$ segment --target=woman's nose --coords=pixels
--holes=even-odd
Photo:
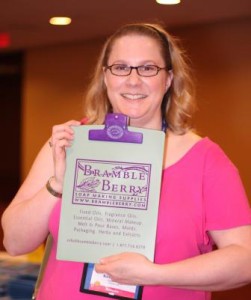
[[[138,74],[136,69],[132,69],[130,74],[127,77],[127,81],[132,84],[136,84],[141,81],[141,76]]]

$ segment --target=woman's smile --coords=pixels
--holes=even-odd
[[[146,98],[147,96],[148,95],[137,93],[138,94],[128,93],[122,93],[121,96],[126,99],[131,100],[141,100]]]

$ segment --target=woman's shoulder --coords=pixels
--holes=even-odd
[[[190,131],[183,135],[176,135],[173,133],[168,133],[166,140],[165,154],[164,159],[164,168],[170,167],[180,161],[189,156],[191,161],[191,155],[188,154],[193,154],[194,159],[199,160],[199,158],[206,160],[208,165],[215,164],[228,164],[233,165],[231,161],[219,145],[207,137],[203,137],[191,131]]]

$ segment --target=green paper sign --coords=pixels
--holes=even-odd
[[[103,129],[104,126],[92,125],[75,127],[75,139],[73,145],[68,149],[66,161],[67,164],[62,201],[57,254],[57,259],[81,262],[97,262],[103,257],[123,252],[139,252],[153,261],[154,253],[161,179],[162,172],[163,154],[165,135],[162,131],[142,129],[129,127],[130,132],[141,132],[143,136],[143,144],[118,142],[89,140],[88,134],[90,129]]]

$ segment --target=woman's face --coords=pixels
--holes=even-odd
[[[104,74],[104,79],[107,89],[108,97],[113,108],[113,113],[122,113],[130,117],[130,126],[151,128],[154,129],[160,129],[161,125],[161,105],[163,97],[171,83],[172,75],[165,70],[161,70],[156,76],[150,77],[139,76],[134,68],[129,76],[116,76],[111,74],[110,70],[106,70]],[[117,39],[114,44],[108,61],[108,66],[115,64],[121,64],[129,66],[155,65],[159,67],[165,67],[165,63],[160,51],[160,47],[154,39],[145,36],[137,35],[129,35]]]

